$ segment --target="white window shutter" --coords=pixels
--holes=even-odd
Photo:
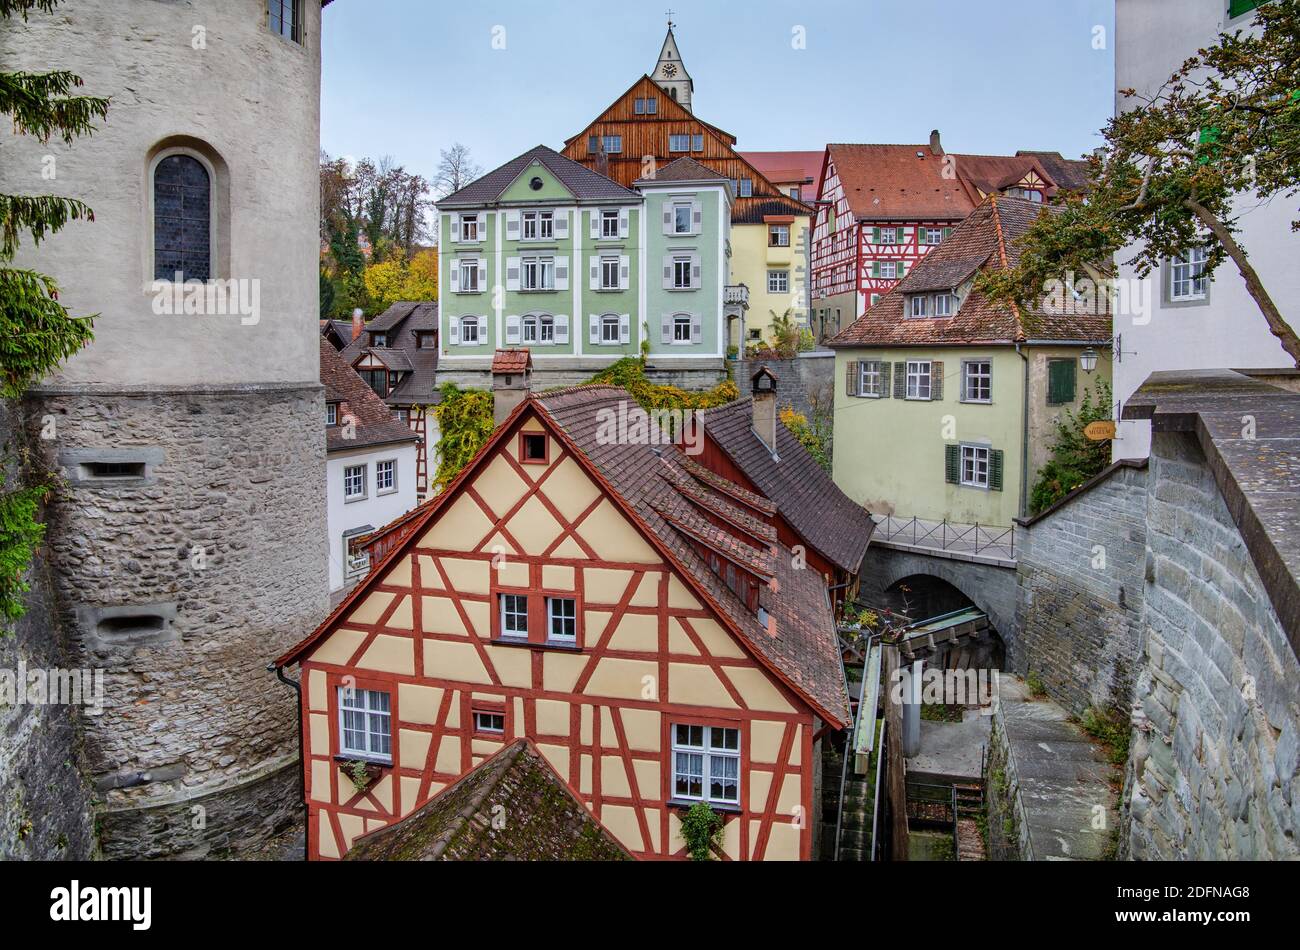
[[[702,272],[700,256],[694,253],[691,257],[691,288],[696,289],[702,287]]]
[[[664,345],[670,345],[673,341],[673,315],[666,314],[661,317],[661,343]]]
[[[567,345],[569,342],[569,319],[568,315],[558,314],[554,318],[554,342],[558,345]]]
[[[506,320],[506,345],[518,345],[520,341],[520,334],[521,318],[517,315],[507,315]]]
[[[485,211],[477,213],[476,217],[479,240],[486,242],[487,224],[489,213]]]
[[[449,320],[448,329],[448,337],[451,345],[459,345],[460,341],[460,317],[453,317]]]
[[[589,342],[594,345],[598,345],[601,341],[600,333],[601,319],[599,315],[591,314],[589,317]]]
[[[629,231],[630,213],[628,208],[623,208],[619,210],[619,230],[620,238],[627,238]]]
[[[693,314],[691,317],[691,343],[697,344],[702,342],[702,316],[699,314]]]
[[[453,214],[450,216],[451,222],[451,238],[454,243],[461,241],[461,231],[460,218],[458,214]]]
[[[481,344],[488,342],[487,335],[487,318],[485,315],[477,316],[478,332],[478,342]]]
[[[674,225],[674,208],[670,202],[665,201],[663,208],[663,230],[665,234],[672,234]]]
[[[520,237],[520,213],[517,211],[506,211],[506,238],[509,240],[518,240]]]
[[[601,266],[599,257],[593,256],[590,260],[590,282],[589,286],[591,290],[598,290],[600,287],[600,268]]]
[[[520,288],[520,259],[517,257],[509,257],[507,261],[506,290],[510,291],[518,291]]]
[[[619,320],[619,336],[621,344],[627,344],[630,340],[630,314],[621,314]]]
[[[569,235],[569,212],[566,210],[557,210],[554,214],[554,235],[556,239],[563,240],[568,239]]]
[[[488,263],[486,257],[481,257],[477,259],[478,261],[478,268],[479,290],[482,291],[488,289]]]
[[[630,283],[630,259],[629,255],[620,255],[619,263],[620,271],[619,285],[620,289],[625,290],[629,289]]]
[[[673,286],[673,276],[674,262],[670,255],[663,256],[663,285],[664,289],[671,289]]]
[[[599,239],[600,235],[600,213],[599,209],[592,209],[589,213],[590,237],[593,241]]]
[[[558,291],[567,290],[569,277],[569,259],[566,255],[555,258],[554,269],[554,288]]]
[[[702,208],[701,203],[697,200],[692,201],[692,233],[698,235],[702,230]]]
[[[449,270],[450,283],[451,291],[454,293],[459,291],[459,287],[460,265],[457,259],[453,258]]]

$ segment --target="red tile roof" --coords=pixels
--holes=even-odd
[[[738,153],[775,184],[810,184],[815,187],[820,179],[824,155],[824,149],[803,151],[743,151]],[[809,192],[809,196],[815,196],[815,190]]]
[[[326,401],[341,403],[338,415],[339,425],[326,427],[327,452],[404,441],[415,441],[418,435],[400,421],[389,407],[344,360],[329,341],[323,337],[319,340],[321,381],[326,390]],[[351,430],[342,425],[349,415],[355,420],[355,428]]]
[[[1102,343],[1112,336],[1110,313],[1090,313],[1081,304],[1064,313],[1050,313],[1039,308],[1026,312],[1017,307],[995,303],[971,288],[951,318],[913,318],[904,316],[908,294],[941,289],[955,289],[978,269],[1014,267],[1020,252],[1017,242],[1041,213],[1054,213],[1051,208],[1022,199],[991,195],[952,232],[951,236],[917,263],[914,269],[861,317],[828,342],[829,347],[1015,344],[1033,339],[1081,343]]]
[[[492,374],[515,374],[523,372],[532,366],[529,348],[511,349],[496,349],[491,368]]]

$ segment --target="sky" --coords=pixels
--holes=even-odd
[[[1012,155],[1017,149],[1056,150],[1075,158],[1101,144],[1098,131],[1113,110],[1113,0],[667,0],[651,4],[612,0],[553,0],[549,3],[422,0],[340,0],[324,10],[321,147],[334,156],[392,158],[410,171],[432,178],[442,149],[462,142],[486,171],[541,143],[559,149],[656,64],[671,9],[682,60],[694,80],[694,113],[735,135],[742,150],[821,150],[827,142],[922,143],[936,127],[947,151]]]

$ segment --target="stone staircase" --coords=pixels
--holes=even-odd
[[[984,812],[984,797],[982,785],[954,783],[957,817],[957,861],[986,861],[987,857],[985,846],[978,819]]]

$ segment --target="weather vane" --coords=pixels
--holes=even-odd
[[[674,25],[672,18],[674,11],[670,9],[666,11],[666,15],[668,19],[668,26],[670,31]]]

